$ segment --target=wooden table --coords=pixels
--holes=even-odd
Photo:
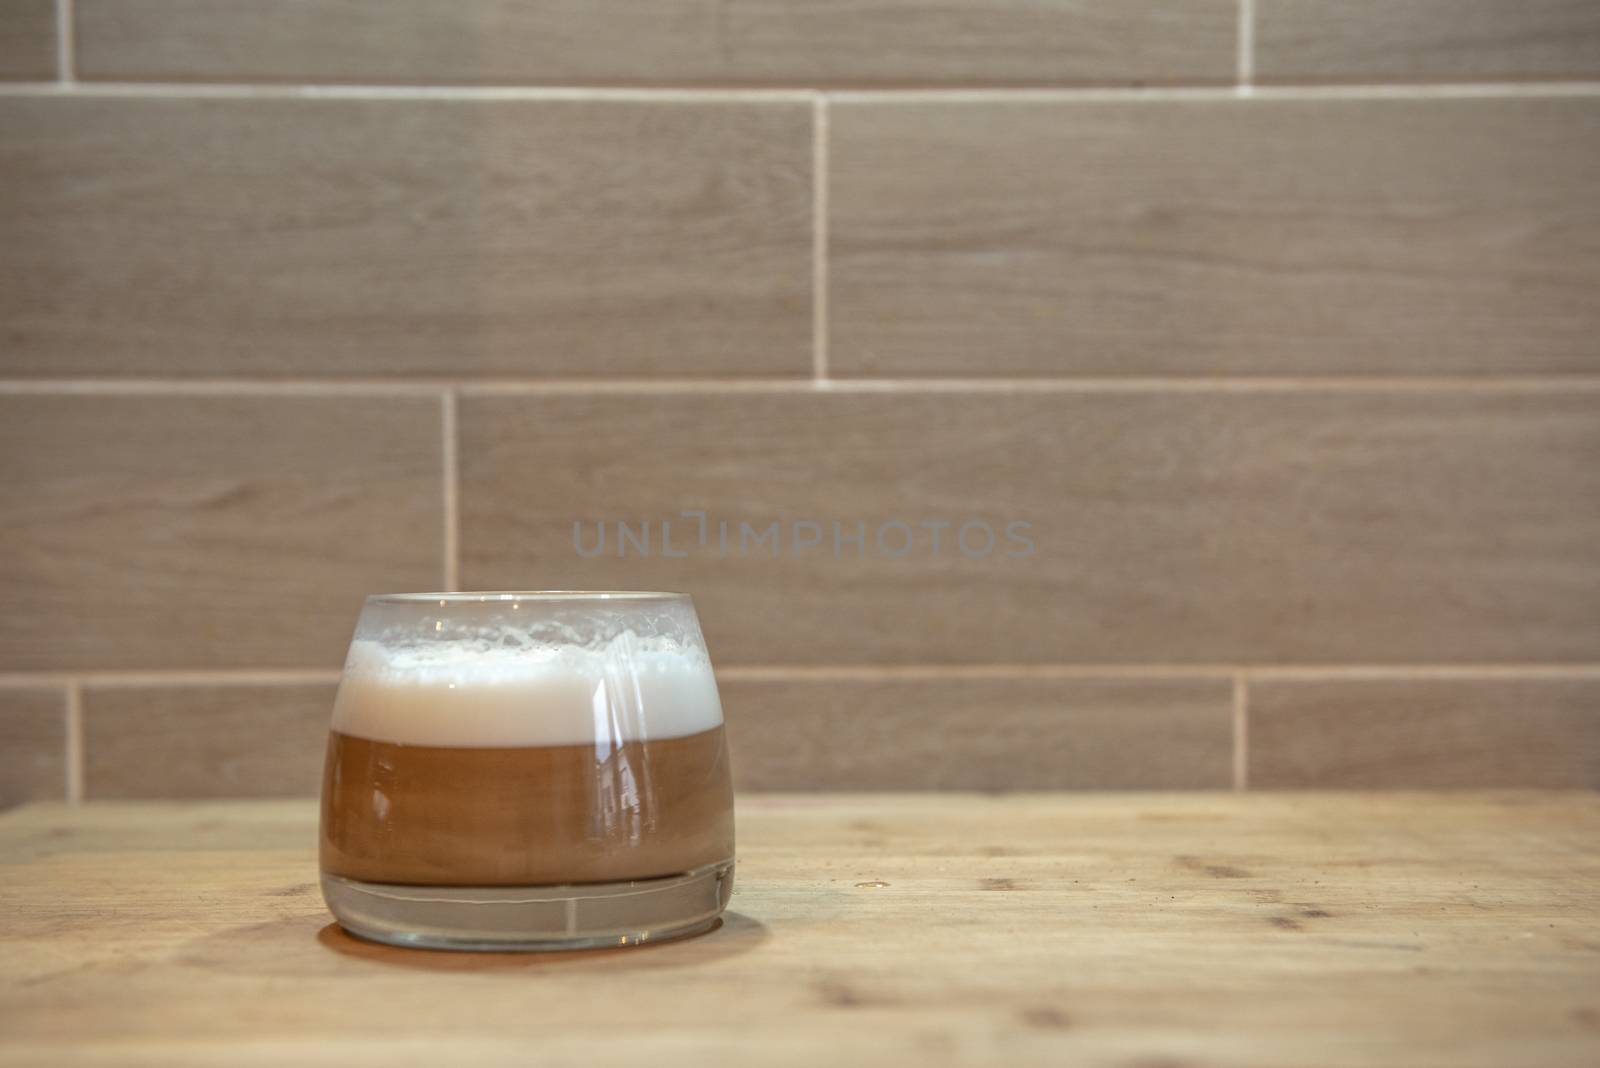
[[[314,805],[304,802],[37,806],[0,815],[0,1064],[699,1065],[1101,1064],[1148,1068],[1222,1064],[1600,1065],[1600,795],[944,795],[742,797],[738,888],[722,929],[697,939],[639,949],[541,955],[468,955],[392,949],[356,941],[332,925],[315,889]]]

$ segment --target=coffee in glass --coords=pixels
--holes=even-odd
[[[712,926],[731,894],[734,859],[732,793],[720,703],[706,648],[689,597],[655,593],[476,593],[379,595],[368,599],[354,636],[334,710],[324,778],[320,851],[324,897],[343,927],[362,937],[403,945],[474,949],[560,948],[630,944],[691,933]]]

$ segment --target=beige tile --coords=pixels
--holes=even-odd
[[[78,0],[78,66],[84,78],[141,79],[668,85],[1114,84],[1229,81],[1234,74],[1235,0],[955,0],[935,5],[909,0],[657,0],[562,0],[529,4],[500,0],[465,4],[442,0],[402,0],[376,8],[361,3],[279,2],[266,7],[220,0]]]
[[[1252,682],[1249,692],[1250,782],[1258,788],[1351,787],[1359,788],[1472,787],[1600,788],[1600,678],[1438,679],[1388,680],[1276,680]]]
[[[1231,784],[1232,738],[1231,684],[1225,679],[1094,680],[1044,679],[900,679],[864,680],[725,680],[720,683],[737,787],[751,790],[1088,789],[1226,788]]]
[[[0,808],[35,800],[63,800],[66,796],[66,760],[65,693],[59,688],[0,688]]]
[[[1600,76],[1600,5],[1590,0],[1256,0],[1255,61],[1258,80],[1266,82],[1323,81],[1448,81],[1530,79],[1582,79]]]
[[[52,80],[57,76],[56,61],[56,4],[51,0],[5,0],[0,9],[0,80]]]
[[[1093,102],[840,103],[831,109],[830,246],[833,369],[840,374],[1394,374],[1600,371],[1600,198],[1600,97],[1589,98],[1224,100]]]
[[[366,592],[437,587],[442,575],[441,405],[432,397],[6,396],[0,398],[0,553],[8,565],[0,602],[0,662],[12,670],[334,666],[339,664]]]
[[[1593,660],[1600,628],[1600,394],[1592,391],[988,392],[898,392],[469,396],[461,404],[461,535],[467,588],[684,589],[694,594],[719,664],[1433,662]],[[652,522],[651,555],[617,544],[617,521]],[[781,521],[781,559],[750,538],[741,556],[740,522],[757,534]],[[821,523],[822,546],[794,551],[797,523]],[[869,542],[834,552],[832,522],[847,536],[866,523]],[[986,556],[983,527],[969,528],[966,556],[953,541],[964,522],[987,523],[996,540]],[[603,554],[580,557],[573,533],[578,520],[584,552],[594,551],[597,522],[608,523]],[[1033,553],[1003,535],[1009,522],[1029,522]],[[687,508],[709,512],[707,545],[697,544],[697,520],[676,518]],[[672,549],[688,556],[662,557],[661,520],[672,520]],[[720,520],[729,522],[729,551],[719,558]],[[932,552],[933,523],[942,522],[940,552]]]
[[[91,799],[116,798],[310,797],[318,795],[335,687],[331,685],[252,686],[90,687],[84,691],[85,796]]]
[[[807,103],[131,97],[0,99],[0,317],[8,323],[0,374],[266,376],[810,373],[811,115]]]

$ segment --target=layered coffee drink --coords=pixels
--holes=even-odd
[[[359,935],[407,944],[472,948],[630,942],[677,933],[716,918],[731,891],[734,840],[732,791],[721,708],[708,655],[687,597],[637,594],[444,594],[373,598],[352,643],[333,712],[323,784],[320,849],[325,895],[343,924]]]
[[[733,855],[732,799],[720,705],[708,662],[677,652],[638,651],[629,656],[629,676],[613,694],[604,654],[567,648],[528,651],[447,646],[391,651],[378,642],[354,642],[334,711],[323,789],[322,867],[331,873],[368,882],[440,886],[519,886],[646,879],[674,875],[726,860]]]

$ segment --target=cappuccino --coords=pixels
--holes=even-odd
[[[660,879],[729,863],[734,852],[731,784],[721,708],[705,651],[622,634],[598,649],[548,644],[469,642],[397,645],[359,638],[353,643],[333,715],[324,780],[321,855],[323,872],[362,883],[420,887],[531,887]]]

